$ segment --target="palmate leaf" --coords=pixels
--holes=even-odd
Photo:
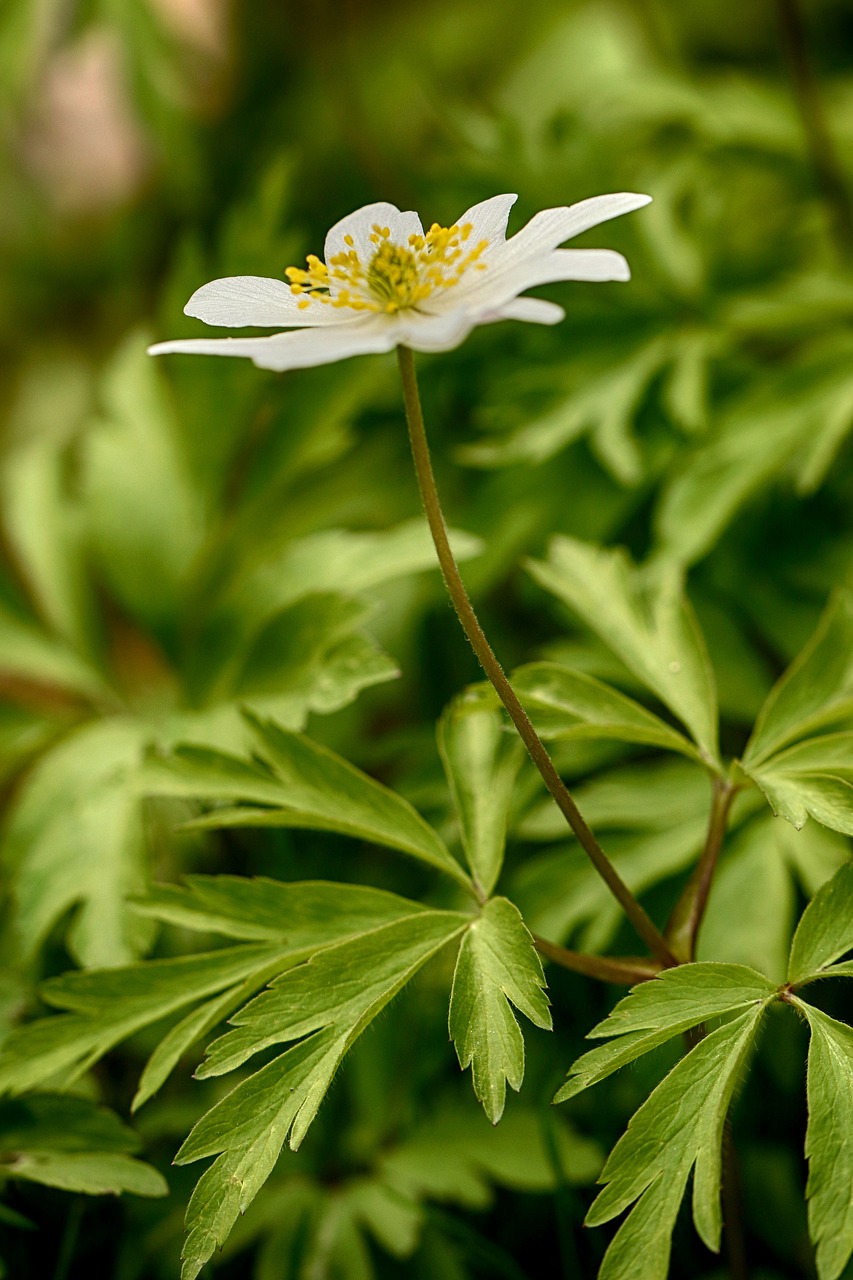
[[[142,890],[146,877],[140,800],[135,784],[146,728],[129,718],[116,716],[81,726],[43,756],[26,779],[10,815],[2,851],[6,865],[12,869],[16,929],[24,955],[32,954],[62,915],[74,908],[67,942],[75,959],[90,966],[130,962],[143,950],[150,936],[149,927],[129,910],[126,899]]]
[[[249,707],[258,715],[270,716],[290,729],[302,729],[310,712],[326,714],[352,702],[361,690],[399,675],[395,663],[366,632],[363,625],[373,611],[364,601],[333,593],[316,593],[292,602],[266,618],[245,650],[235,647],[210,675],[204,695],[209,717],[222,716],[222,707],[233,705],[235,728],[229,740],[239,742],[242,737],[237,705]]]
[[[853,1179],[853,1029],[798,999],[795,1003],[807,1018],[811,1034],[807,1073],[808,1121],[805,1150],[810,1165],[806,1190],[810,1236],[816,1248],[816,1264],[819,1280],[838,1280],[853,1252],[853,1201],[849,1192]]]
[[[609,1042],[582,1055],[572,1066],[567,1081],[555,1096],[554,1102],[565,1101],[606,1078],[618,1069],[676,1036],[710,1019],[752,1008],[762,1008],[777,995],[774,984],[757,972],[742,965],[702,962],[665,970],[653,980],[634,987],[628,996],[619,1002],[609,1016],[588,1033],[590,1040],[611,1037]]]
[[[168,1194],[168,1185],[156,1170],[133,1156],[140,1144],[136,1134],[121,1123],[115,1115],[87,1099],[54,1095],[35,1095],[25,1099],[0,1101],[0,1176],[31,1181],[73,1192],[96,1195],[128,1192],[142,1196],[154,1197]]]
[[[824,724],[853,709],[853,597],[848,590],[840,590],[831,600],[814,634],[802,651],[770,692],[760,712],[743,757],[745,768],[752,769],[795,739],[814,732]]]
[[[471,924],[459,949],[450,1002],[449,1029],[463,1070],[471,1065],[475,1092],[493,1124],[497,1123],[504,1111],[506,1083],[518,1091],[524,1075],[524,1041],[511,1004],[538,1026],[550,1030],[553,1023],[544,991],[545,981],[541,963],[518,909],[504,897],[487,902],[478,920]]]
[[[774,812],[800,829],[810,817],[829,828],[849,835],[853,834],[853,732],[847,731],[809,738],[782,751],[758,765],[745,768],[745,772],[760,788]]]
[[[611,738],[619,741],[645,744],[680,753],[701,762],[702,758],[689,739],[632,699],[593,677],[552,662],[537,662],[513,671],[513,684],[541,736],[547,739]]]
[[[720,1195],[723,1130],[728,1109],[744,1063],[754,1041],[764,1009],[764,1003],[757,1003],[706,1037],[677,1064],[634,1115],[606,1163],[600,1180],[606,1184],[586,1216],[587,1226],[604,1224],[637,1202],[607,1249],[598,1280],[635,1280],[638,1258],[642,1256],[644,1280],[667,1280],[672,1233],[690,1173],[694,1168],[693,1219],[698,1233],[708,1248],[718,1252],[722,1225]]]
[[[209,1001],[170,1032],[154,1054],[141,1082],[136,1107],[158,1088],[185,1048],[278,973],[340,940],[421,913],[422,907],[387,892],[361,887],[313,882],[295,884],[227,877],[194,877],[187,889],[163,887],[138,907],[145,913],[196,930],[215,931],[247,942],[212,952],[100,971],[67,974],[42,985],[43,999],[66,1013],[27,1024],[8,1036],[0,1053],[0,1091],[22,1092],[59,1078],[64,1088],[116,1044],[143,1027],[204,1000]]]
[[[502,717],[491,699],[472,690],[451,703],[440,720],[438,728],[438,746],[458,817],[465,856],[476,884],[485,897],[490,894],[500,874],[503,861],[507,819],[515,781],[524,753],[519,739],[504,732]]]
[[[245,799],[256,804],[214,811],[198,825],[215,827],[236,826],[279,826],[333,831],[401,850],[441,870],[469,889],[471,881],[439,836],[406,800],[372,779],[329,750],[301,736],[251,716],[248,720],[266,769],[218,752],[188,747],[179,749],[169,758],[151,762],[147,785],[156,793],[220,801]],[[256,807],[258,801],[268,807]]]
[[[853,948],[853,864],[848,862],[838,870],[834,877],[823,885],[809,904],[800,920],[791,945],[787,981],[793,985],[799,985],[817,978],[850,971],[850,966],[834,964],[838,959]]]
[[[72,973],[44,984],[42,994],[47,1002],[68,1012],[32,1022],[8,1034],[0,1051],[0,1092],[22,1093],[42,1085],[67,1087],[115,1045],[142,1028],[257,973],[259,986],[264,981],[269,967],[278,970],[289,962],[286,948],[249,944],[213,952],[119,968]]]
[[[466,928],[471,918],[460,913],[423,910],[409,918],[378,928],[329,949],[279,979],[231,1020],[235,1027],[211,1045],[199,1076],[213,1076],[231,1070],[265,1048],[297,1039],[298,1043],[242,1082],[199,1122],[176,1157],[180,1164],[211,1156],[219,1157],[200,1179],[187,1213],[188,1236],[184,1252],[183,1280],[193,1280],[268,1177],[286,1140],[295,1150],[307,1131],[347,1049],[382,1008],[437,951]]]
[[[674,566],[658,567],[656,577],[642,576],[621,550],[609,550],[561,536],[552,540],[548,560],[529,565],[535,580],[574,610],[639,680],[683,722],[708,763],[718,765],[717,700],[713,673],[698,624],[683,593],[681,575]]]
[[[197,474],[192,469],[164,389],[163,371],[145,356],[145,336],[137,331],[123,342],[107,370],[101,391],[105,417],[94,423],[82,442],[80,477],[91,548],[102,576],[118,599],[136,617],[155,626],[170,622],[179,606],[193,560],[201,547],[206,525],[205,497],[199,490]]]

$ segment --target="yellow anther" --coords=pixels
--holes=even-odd
[[[344,248],[330,257],[328,265],[316,255],[306,255],[307,268],[288,267],[284,273],[294,295],[308,294],[297,304],[301,310],[309,307],[311,298],[342,310],[382,312],[392,314],[416,307],[436,291],[457,286],[468,269],[485,270],[488,264],[477,262],[489,245],[486,239],[462,249],[474,229],[471,223],[444,228],[434,222],[425,234],[411,233],[405,246],[391,241],[391,228],[375,223],[368,238],[373,247],[368,262],[361,261],[352,234],[343,237]]]

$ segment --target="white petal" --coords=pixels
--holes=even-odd
[[[645,206],[652,200],[650,196],[633,193],[613,193],[590,198],[570,206],[543,210],[535,215],[507,244],[506,253],[516,260],[556,248],[567,240],[603,222]]]
[[[430,315],[420,312],[398,312],[397,323],[398,342],[419,351],[434,352],[452,349],[460,345],[479,321],[478,317],[460,309],[440,315]]]
[[[210,325],[219,325],[231,327],[256,326],[282,327],[286,326],[301,327],[341,322],[345,319],[359,319],[358,312],[343,316],[341,310],[315,299],[305,299],[293,294],[289,284],[282,280],[255,276],[235,276],[212,281],[200,287],[192,296],[184,308],[185,314],[199,319]],[[299,306],[300,301],[308,301],[308,306]]]
[[[314,330],[295,331],[258,338],[205,338],[168,341],[148,348],[148,353],[154,355],[175,353],[216,355],[250,358],[258,367],[280,371],[326,364],[361,354],[388,352],[401,340],[392,318],[372,316],[357,322]]]
[[[324,251],[326,264],[330,265],[332,257],[338,253],[354,248],[365,267],[369,264],[376,247],[370,239],[374,225],[390,228],[390,238],[394,243],[406,245],[411,234],[423,234],[422,223],[414,211],[401,212],[395,205],[385,202],[378,202],[363,207],[340,220],[327,234]],[[353,239],[352,247],[345,242],[346,235]]]
[[[505,241],[506,229],[510,211],[518,197],[514,194],[503,194],[494,196],[471,207],[456,221],[460,227],[469,222],[472,226],[472,231],[469,237],[469,243],[473,245],[484,239],[489,241],[490,246],[502,245]]]
[[[630,277],[630,269],[624,257],[614,250],[553,250],[505,267],[502,262],[492,270],[479,274],[471,286],[465,287],[464,281],[453,291],[452,306],[469,311],[482,312],[500,308],[523,291],[538,285],[562,281],[627,281]],[[442,301],[448,310],[451,304],[443,296]]]
[[[516,320],[539,324],[554,325],[565,319],[565,310],[558,305],[542,299],[521,297],[513,299],[494,311],[489,311],[480,317],[479,323],[491,323],[503,320]]]

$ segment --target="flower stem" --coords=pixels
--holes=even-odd
[[[662,969],[660,962],[644,957],[616,957],[589,955],[569,950],[534,934],[533,938],[536,948],[542,956],[564,968],[611,984],[632,986],[655,977]]]
[[[670,967],[678,963],[666,940],[616,871],[578,810],[485,636],[462,581],[450,544],[435,482],[424,425],[412,350],[401,345],[397,350],[413,459],[423,505],[446,586],[463,629],[486,675],[498,694],[552,796],[593,865],[623,909],[639,935],[664,965]]]
[[[704,847],[698,863],[672,913],[666,929],[666,937],[674,953],[682,963],[694,961],[699,930],[706,908],[711,886],[725,835],[729,812],[737,789],[729,779],[714,778],[711,809]]]
[[[780,34],[794,93],[804,128],[811,166],[831,219],[838,249],[844,258],[853,253],[853,206],[827,123],[820,93],[808,51],[804,23],[798,0],[776,0]]]

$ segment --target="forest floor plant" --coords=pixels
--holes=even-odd
[[[286,370],[396,349],[415,471],[441,570],[458,617],[489,682],[456,698],[439,723],[438,744],[459,827],[465,866],[409,802],[300,733],[248,710],[249,756],[195,741],[147,759],[144,786],[150,793],[213,803],[195,827],[290,827],[337,832],[405,852],[446,877],[446,896],[438,906],[355,884],[268,881],[230,876],[191,876],[184,887],[160,886],[135,904],[139,915],[231,939],[232,945],[200,954],[67,975],[45,984],[44,999],[64,1012],[13,1031],[0,1054],[0,1087],[16,1094],[77,1079],[116,1043],[171,1015],[181,1015],[150,1055],[133,1106],[151,1099],[188,1049],[225,1022],[196,1075],[210,1079],[238,1070],[260,1053],[265,1060],[197,1122],[176,1157],[179,1165],[215,1156],[189,1201],[183,1278],[194,1280],[272,1173],[284,1144],[299,1147],[345,1054],[377,1015],[428,961],[452,944],[457,949],[449,1005],[449,1032],[487,1115],[496,1125],[504,1112],[506,1085],[521,1088],[525,1046],[514,1009],[543,1030],[552,1026],[540,955],[574,972],[632,989],[588,1035],[601,1043],[577,1059],[554,1101],[565,1102],[652,1050],[683,1037],[685,1051],[636,1112],[605,1163],[587,1224],[600,1225],[630,1210],[605,1252],[600,1280],[665,1280],[677,1216],[692,1173],[694,1225],[706,1247],[718,1252],[725,1224],[733,1280],[747,1275],[737,1218],[729,1111],[769,1008],[792,1011],[809,1025],[807,1157],[809,1224],[820,1280],[838,1280],[853,1253],[853,1030],[802,997],[817,979],[853,976],[853,868],[847,860],[813,897],[794,935],[784,982],[742,964],[697,959],[697,944],[730,820],[767,804],[799,830],[810,817],[834,831],[853,832],[853,599],[843,590],[833,597],[816,634],[768,695],[741,756],[728,761],[720,754],[715,676],[678,567],[664,561],[636,569],[625,554],[562,537],[553,541],[547,560],[530,565],[533,578],[572,610],[617,658],[631,694],[560,661],[530,663],[508,676],[487,640],[462,580],[437,494],[412,355],[457,347],[475,326],[507,318],[553,325],[564,313],[552,303],[519,296],[528,287],[560,280],[627,280],[627,263],[611,250],[560,250],[570,236],[648,203],[648,197],[621,193],[541,212],[508,241],[504,232],[514,196],[500,196],[473,206],[453,226],[423,229],[417,217],[388,204],[371,204],[335,225],[326,240],[325,257],[287,271],[288,282],[245,276],[213,281],[195,292],[185,310],[210,324],[288,328],[267,338],[190,338],[157,344],[150,351],[246,356],[265,369]],[[711,782],[705,840],[664,928],[658,927],[587,824],[546,744],[597,739],[659,748],[702,770]],[[495,894],[521,758],[500,710],[501,703],[574,837],[650,954],[634,957],[574,951],[532,934],[512,900]],[[121,1154],[125,1179],[154,1177]]]

